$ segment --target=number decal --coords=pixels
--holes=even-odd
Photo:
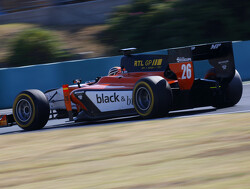
[[[193,62],[182,62],[180,63],[170,63],[169,66],[172,71],[176,74],[178,81],[178,85],[179,83],[180,90],[190,90],[192,87],[194,80]]]
[[[184,64],[183,63],[181,68],[183,72],[182,75],[182,79],[186,79],[186,65]]]
[[[187,64],[187,69],[186,74],[187,72],[187,78],[190,79],[192,77],[191,64]]]
[[[183,71],[182,75],[182,79],[190,79],[192,77],[191,64],[182,64],[181,69]]]

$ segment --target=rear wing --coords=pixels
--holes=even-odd
[[[125,52],[125,56],[121,60],[121,67],[126,69],[129,72],[137,72],[160,71],[165,71],[173,66],[169,64],[175,64],[189,62],[193,63],[194,62],[202,62],[203,60],[203,64],[202,63],[194,64],[194,72],[198,72],[197,71],[196,67],[201,66],[205,70],[208,66],[204,64],[205,62],[215,69],[216,76],[222,80],[230,81],[234,77],[235,71],[234,57],[233,54],[232,42],[221,42],[217,43],[214,43],[198,45],[169,49],[167,51],[167,55],[161,55],[145,54],[133,55],[131,50]],[[201,78],[200,76],[196,77],[194,78]]]
[[[219,43],[214,43],[198,45],[191,46],[187,47],[171,49],[168,50],[168,60],[169,64],[174,63],[178,63],[190,61],[195,62],[193,61],[198,61],[207,60],[210,65],[215,69],[216,75],[216,76],[222,80],[226,80],[230,81],[234,77],[235,71],[234,55],[233,54],[232,42],[223,42]]]

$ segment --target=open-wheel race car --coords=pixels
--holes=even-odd
[[[167,55],[145,54],[132,54],[132,48],[122,50],[124,54],[119,65],[110,69],[108,76],[99,77],[92,81],[81,84],[79,80],[75,80],[76,84],[71,86],[65,85],[61,88],[48,91],[44,93],[35,89],[23,91],[16,98],[13,105],[13,114],[14,120],[19,126],[25,130],[34,130],[43,128],[48,121],[51,110],[57,111],[57,118],[63,118],[69,112],[72,121],[73,115],[75,121],[80,121],[104,119],[123,116],[138,115],[143,118],[152,118],[166,116],[170,111],[177,110],[188,109],[197,107],[212,106],[219,108],[232,106],[238,103],[242,95],[242,83],[240,75],[235,69],[232,42],[217,43],[198,45],[180,48],[169,49]]]

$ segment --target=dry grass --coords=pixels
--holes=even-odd
[[[80,26],[62,27],[62,26],[46,28],[52,30],[60,39],[63,42],[64,48],[72,50],[73,53],[93,52],[85,56],[89,58],[94,57],[107,56],[107,52],[112,48],[112,44],[108,46],[100,42],[100,40],[98,37],[101,32],[107,28],[107,26],[105,25],[98,25],[94,26]]]
[[[82,127],[69,129],[1,136],[0,141],[0,182],[0,188],[18,188],[22,189],[47,188],[73,189],[88,188],[113,189],[134,189],[177,188],[198,189],[202,188],[239,189],[250,188],[250,113],[210,116],[190,118],[180,118],[144,121],[93,127]]]
[[[40,26],[32,24],[7,24],[5,25],[0,25],[0,39],[1,43],[0,48],[0,67],[8,66],[6,62],[8,56],[9,48],[10,41],[21,32],[27,29],[34,28],[38,28],[36,27],[47,29],[51,31],[54,35],[58,36],[58,38],[61,42],[63,48],[68,50],[74,54],[80,54],[86,52],[93,52],[85,54],[82,58],[90,58],[94,57],[107,56],[109,51],[112,47],[112,44],[108,45],[101,43],[98,37],[101,32],[108,27],[104,25],[90,26],[63,26],[65,27],[60,26],[48,27]]]
[[[0,25],[0,39],[1,43],[0,48],[0,67],[4,67],[7,66],[7,63],[5,62],[8,56],[9,49],[9,45],[11,40],[12,39],[19,33],[24,30],[34,27],[35,27],[35,25],[25,24],[7,24],[5,25]]]

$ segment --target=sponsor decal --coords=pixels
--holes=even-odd
[[[176,59],[178,63],[181,62],[188,62],[192,61],[191,58],[181,57],[177,57],[177,59]]]
[[[132,90],[130,91],[86,91],[86,93],[85,93],[88,97],[96,106],[101,112],[111,111],[129,109],[134,108],[132,98]]]
[[[220,64],[225,64],[229,62],[229,60],[226,60],[218,62]]]
[[[162,63],[163,59],[154,59],[150,60],[144,60],[146,61],[140,60],[135,60],[134,63],[134,67],[141,67],[143,69],[149,69],[160,68],[162,67]]]
[[[103,93],[99,96],[100,95],[96,94],[96,99],[97,103],[107,103],[120,102],[119,97],[120,96],[115,93],[117,92],[114,92],[114,95],[108,96],[104,95]]]
[[[213,49],[217,49],[222,45],[220,44],[212,44],[210,49],[212,50]]]
[[[76,96],[81,100],[83,99],[83,96],[81,95]]]
[[[222,65],[222,69],[225,70],[227,69],[227,65]]]
[[[229,63],[229,60],[223,60],[225,61],[221,61],[217,63],[220,64],[223,70],[226,70],[227,68],[227,63]]]

